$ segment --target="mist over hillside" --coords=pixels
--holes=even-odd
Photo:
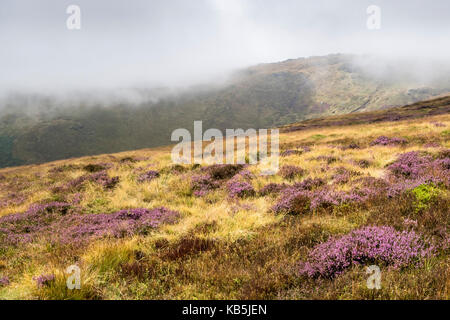
[[[180,88],[138,88],[111,90],[96,90],[47,94],[12,93],[3,97],[0,103],[0,144],[1,148],[0,167],[43,162],[66,158],[129,150],[170,144],[170,133],[177,128],[192,129],[194,120],[203,120],[203,128],[268,128],[322,116],[374,110],[403,105],[430,98],[450,91],[449,68],[442,64],[390,60],[369,56],[334,54],[329,56],[294,59],[276,63],[261,64],[232,73],[226,80],[216,81],[209,84]]]

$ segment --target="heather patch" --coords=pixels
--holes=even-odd
[[[202,168],[202,170],[207,172],[211,177],[213,179],[218,180],[222,180],[229,179],[233,177],[244,168],[244,165],[236,164],[238,165],[228,164],[215,164],[217,165],[213,165],[206,167]]]
[[[296,156],[300,156],[305,151],[299,150],[287,150],[283,151],[280,155],[282,157]]]
[[[9,285],[10,283],[9,278],[6,276],[2,277],[0,277],[0,287],[5,287]]]
[[[435,186],[443,185],[447,186],[449,183],[449,158],[443,157],[433,160],[432,156],[422,155],[418,152],[409,152],[399,156],[395,162],[388,166],[388,173],[384,179],[380,179],[369,177],[364,177],[352,180],[352,178],[360,175],[359,173],[342,167],[337,168],[332,178],[335,185],[342,184],[347,184],[351,181],[355,183],[349,191],[340,191],[333,188],[333,186],[325,186],[325,181],[308,179],[295,184],[291,187],[283,188],[283,192],[280,196],[277,203],[272,209],[275,213],[287,212],[291,214],[295,213],[298,214],[306,212],[306,207],[310,210],[322,209],[355,203],[363,204],[373,199],[382,197],[395,198],[407,191],[412,190],[422,185]],[[299,207],[296,202],[298,196],[302,202],[307,197],[309,200],[309,206],[304,206]],[[273,190],[277,193],[282,192],[277,190],[278,186],[268,186],[265,192]]]
[[[426,155],[422,155],[418,152],[409,152],[399,156],[399,157],[395,162],[388,166],[388,170],[397,178],[400,178],[414,180],[419,179],[423,180],[426,179],[438,184],[443,183],[448,186],[450,175],[450,158],[446,157],[442,157],[434,160],[431,156]]]
[[[384,226],[380,227],[367,227],[353,231],[346,235],[338,237],[332,237],[327,241],[314,247],[310,253],[307,262],[301,264],[299,274],[314,278],[318,277],[331,278],[335,277],[343,273],[347,269],[355,265],[361,265],[374,264],[390,266],[394,268],[402,268],[411,265],[417,265],[424,259],[431,256],[434,250],[433,246],[430,245],[421,240],[420,236],[413,231],[397,231],[391,227]]]
[[[438,152],[436,157],[439,159],[450,159],[450,149],[443,149]]]
[[[372,163],[371,162],[371,161],[365,159],[361,159],[354,162],[354,163],[361,168],[365,169],[370,167]]]
[[[359,175],[359,173],[351,170],[349,170],[343,167],[340,167],[335,170],[335,174],[332,177],[333,180],[335,184],[344,184],[350,181],[351,178]]]
[[[229,191],[232,190],[232,197],[236,196],[239,197],[248,195],[252,193],[250,189],[249,184],[246,180],[250,180],[254,177],[252,173],[247,170],[243,170],[244,165],[238,165],[218,164],[202,168],[201,170],[205,174],[195,175],[191,177],[191,188],[193,191],[194,195],[199,197],[204,196],[211,191],[221,187],[224,181],[234,177],[235,179],[231,181],[231,179],[227,185]],[[240,181],[241,178],[245,181]]]
[[[170,166],[169,166],[162,169],[161,172],[162,174],[166,173],[173,174],[179,174],[184,173],[189,169],[179,164],[175,164]]]
[[[322,155],[324,156],[319,156],[313,159],[319,161],[324,161],[328,164],[330,164],[338,161],[338,158],[333,156],[328,156]]]
[[[292,180],[305,174],[305,170],[299,167],[291,165],[285,165],[280,168],[279,173],[283,178],[290,180]]]
[[[309,146],[303,145],[305,146],[299,146],[299,149],[300,147],[303,151],[304,152],[310,152],[312,150],[310,146]]]
[[[37,277],[33,277],[33,279],[36,283],[39,288],[50,286],[55,280],[55,276],[52,274],[41,274],[41,275]]]
[[[285,191],[276,204],[272,207],[272,211],[278,214],[285,214],[294,215],[303,214],[309,212],[311,204],[310,195],[309,191],[300,191],[293,189],[295,188],[291,188],[285,190]]]
[[[22,193],[16,192],[10,192],[4,197],[0,199],[0,208],[4,208],[5,207],[21,205],[23,203],[27,200],[28,196]]]
[[[362,203],[367,201],[380,195],[379,190],[361,186],[357,186],[347,192],[334,190],[327,186],[319,188],[319,184],[311,184],[312,191],[305,188],[301,189],[298,185],[290,188],[284,189],[282,194],[279,198],[277,203],[271,209],[276,213],[302,214],[314,209],[324,209],[345,204],[356,203]],[[321,182],[319,181],[310,180],[314,182]],[[305,201],[307,197],[309,201]],[[303,204],[299,206],[299,202]],[[305,186],[309,187],[307,183]]]
[[[388,166],[389,175],[385,178],[391,182],[387,189],[387,193],[388,197],[394,197],[406,191],[411,190],[422,185],[427,185],[442,186],[448,187],[450,183],[450,158],[440,158],[434,159],[428,155],[423,155],[416,151],[400,154],[397,160]]]
[[[137,179],[138,182],[141,183],[145,182],[149,182],[159,177],[160,176],[159,172],[154,170],[149,170],[151,171],[148,171],[139,175]]]
[[[204,196],[212,190],[216,189],[220,187],[220,183],[212,178],[209,174],[205,174],[201,175],[195,175],[191,177],[191,188],[193,191],[195,196],[199,197]]]
[[[437,148],[441,147],[441,144],[437,142],[431,142],[424,144],[423,147],[428,148]]]
[[[297,190],[311,190],[316,189],[326,184],[325,180],[324,180],[320,178],[307,178],[303,180],[304,181],[294,183],[293,187]]]
[[[388,146],[403,145],[407,143],[407,142],[405,139],[396,137],[391,138],[384,136],[380,136],[371,143],[371,146],[377,146],[375,145],[384,146]]]
[[[74,244],[83,242],[92,239],[110,236],[118,238],[135,234],[141,234],[158,227],[161,223],[173,223],[180,217],[179,213],[170,210],[163,207],[152,209],[128,209],[109,214],[75,214],[70,209],[70,205],[66,203],[48,203],[50,204],[37,205],[31,206],[27,212],[5,216],[0,218],[0,227],[1,233],[0,240],[0,244],[5,245],[16,245],[22,243],[27,243],[44,238],[53,242],[65,244]]]
[[[430,156],[421,156],[419,152],[413,151],[400,155],[395,162],[388,166],[388,170],[397,177],[410,178],[414,179],[420,177],[420,176],[426,168],[430,166],[432,160]]]
[[[118,176],[114,177],[109,177],[107,173],[104,171],[103,171],[96,173],[91,175],[91,176],[87,179],[93,182],[97,183],[104,187],[106,189],[113,189],[119,182],[119,178]]]
[[[270,183],[266,185],[259,190],[259,194],[262,196],[265,196],[273,194],[277,194],[281,192],[283,190],[288,187],[288,185],[283,183],[283,184],[274,183]]]
[[[243,170],[238,174],[228,181],[227,185],[226,185],[230,198],[243,198],[253,196],[257,193],[255,191],[250,181],[250,180],[254,178],[253,174],[247,170]]]

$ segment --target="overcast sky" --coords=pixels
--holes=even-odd
[[[426,58],[435,57],[446,59],[450,56],[450,0],[444,0],[255,0],[25,0],[0,0],[0,89],[5,90],[21,88],[61,90],[65,88],[150,86],[159,85],[185,85],[208,80],[233,69],[265,62],[273,62],[292,58],[341,52],[346,53],[367,53]],[[81,8],[81,30],[67,30],[67,7],[73,3]],[[381,9],[381,30],[369,30],[366,25],[368,15],[365,11],[369,5],[378,5]]]

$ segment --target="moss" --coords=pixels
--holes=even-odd
[[[428,184],[430,185],[424,184],[423,184],[410,191],[415,195],[415,200],[414,204],[416,212],[418,212],[427,209],[434,200],[436,199],[440,192],[439,191],[434,185]]]

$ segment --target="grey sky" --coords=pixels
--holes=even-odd
[[[161,85],[183,85],[205,81],[233,69],[264,62],[272,62],[291,58],[340,52],[349,53],[368,53],[425,58],[434,57],[444,59],[450,58],[450,0],[311,0],[72,0],[0,0],[0,88],[4,90],[22,88],[59,90],[68,88],[148,86]],[[66,29],[66,9],[71,3],[81,7],[82,30],[70,31]],[[372,4],[378,5],[382,10],[381,30],[371,31],[366,28],[366,8]]]

